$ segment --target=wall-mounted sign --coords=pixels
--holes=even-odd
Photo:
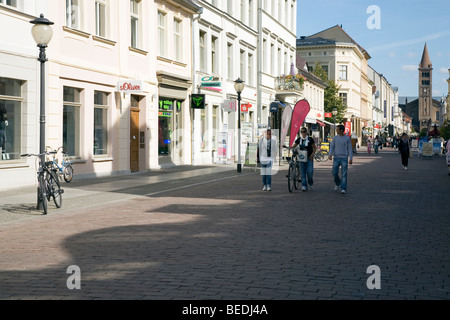
[[[274,102],[270,103],[270,112],[274,113],[278,112],[279,107],[279,103],[277,102]]]
[[[143,82],[140,80],[122,80],[117,83],[117,88],[115,89],[119,92],[124,93],[142,93],[143,91]]]
[[[226,112],[236,112],[237,110],[237,101],[235,100],[225,100],[223,104],[223,111]]]
[[[205,109],[205,95],[203,94],[192,94],[191,97],[191,108],[196,109]]]
[[[332,113],[326,113],[325,112],[324,117],[328,118],[332,118],[333,117]]]
[[[250,108],[253,106],[249,103],[243,103],[245,104],[241,104],[241,112],[247,112],[249,111],[249,107]]]
[[[160,101],[159,99],[159,110],[173,110],[174,101],[172,100],[165,99],[161,99]]]

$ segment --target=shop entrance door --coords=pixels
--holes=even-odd
[[[131,172],[135,172],[139,171],[139,108],[133,108],[133,106],[130,110],[130,168]]]

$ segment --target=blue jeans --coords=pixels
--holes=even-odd
[[[302,186],[308,188],[308,183],[309,185],[309,186],[313,186],[313,175],[314,171],[313,162],[308,158],[308,162],[300,162],[300,169],[302,184]]]
[[[261,169],[263,184],[264,186],[268,186],[271,187],[271,177],[272,177],[271,173],[272,161],[267,161],[269,162],[261,162]]]
[[[332,173],[334,178],[334,181],[336,186],[340,186],[342,190],[346,190],[347,188],[347,179],[348,163],[348,159],[346,158],[334,158],[333,163]],[[341,176],[339,176],[339,167],[341,167]]]

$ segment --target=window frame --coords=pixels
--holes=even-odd
[[[110,92],[103,91],[99,90],[94,90],[94,105],[93,112],[94,110],[93,121],[93,131],[94,129],[93,138],[93,153],[94,157],[104,157],[109,155],[109,149],[108,145],[109,141],[108,137],[109,125],[109,115],[110,105],[109,107],[110,101]],[[105,133],[105,141],[101,142],[104,144],[104,148],[107,151],[103,153],[95,153],[95,135],[96,127],[95,129],[96,123],[96,110],[106,111],[104,115],[102,120],[107,122],[106,124],[102,123],[103,130],[105,130],[104,135]],[[95,97],[96,93],[100,93],[104,95],[105,101],[102,101],[107,105],[100,104],[96,104]]]

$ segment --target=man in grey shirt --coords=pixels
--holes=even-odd
[[[337,191],[341,188],[341,193],[344,194],[346,193],[347,185],[347,178],[348,164],[352,164],[352,160],[353,156],[351,140],[348,136],[344,134],[346,128],[342,125],[338,125],[336,129],[337,135],[333,139],[330,145],[329,156],[330,161],[334,155],[332,173],[334,178],[335,186],[334,190]],[[341,169],[341,176],[339,176],[339,166]]]

